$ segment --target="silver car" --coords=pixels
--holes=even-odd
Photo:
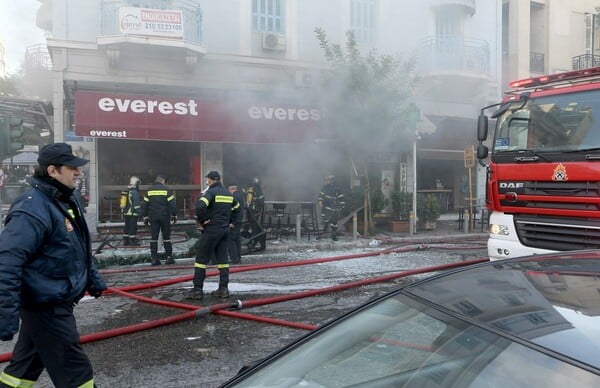
[[[411,284],[367,303],[314,331],[251,367],[246,368],[221,387],[503,387],[600,387],[600,251],[580,251],[484,263],[443,273]]]

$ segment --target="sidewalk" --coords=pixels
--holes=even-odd
[[[369,247],[374,245],[412,243],[420,243],[444,240],[461,239],[466,237],[479,238],[483,241],[487,241],[487,225],[481,226],[478,219],[473,231],[466,233],[458,228],[458,213],[448,213],[442,215],[438,221],[434,230],[419,230],[413,235],[406,233],[397,234],[382,232],[372,236],[365,237],[359,236],[356,240],[352,239],[351,233],[340,233],[338,241],[333,241],[328,237],[318,240],[313,236],[303,236],[300,241],[296,241],[295,235],[279,239],[267,239],[266,244],[266,249],[263,251],[251,252],[257,254],[279,252],[299,251],[308,249],[325,251],[339,249],[348,249],[360,247]],[[148,236],[142,240],[142,247],[124,247],[115,243],[116,248],[105,246],[95,257],[101,267],[119,265],[148,264],[150,255]],[[197,240],[193,238],[188,238],[183,234],[175,234],[172,236],[174,257],[178,259],[191,257],[190,252]],[[99,246],[100,242],[93,242],[93,250]],[[161,244],[159,244],[159,256],[164,251]]]

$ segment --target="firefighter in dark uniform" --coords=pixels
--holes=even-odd
[[[249,185],[246,190],[246,205],[249,211],[253,213],[255,219],[262,223],[262,216],[264,209],[265,200],[263,191],[261,186],[261,182],[258,177],[254,177],[252,181]]]
[[[175,262],[172,256],[172,244],[170,239],[171,227],[171,222],[174,224],[177,220],[177,213],[175,197],[173,193],[165,184],[166,180],[164,176],[158,175],[155,180],[155,183],[148,189],[142,205],[142,212],[145,224],[150,225],[151,231],[150,249],[151,255],[151,265],[155,266],[161,264],[158,254],[158,242],[159,234],[162,232],[163,243],[166,256],[166,264],[174,264]]]
[[[94,387],[93,371],[92,366],[81,345],[73,311],[74,307],[87,291],[91,296],[99,297],[107,287],[94,263],[89,230],[85,220],[82,206],[73,195],[77,180],[81,175],[81,167],[90,161],[74,156],[71,146],[65,143],[54,143],[45,146],[39,151],[38,166],[29,181],[30,188],[14,201],[6,217],[4,230],[0,235],[0,340],[9,342],[19,330],[18,339],[14,347],[10,363],[0,375],[0,387],[33,387],[45,367],[55,387]]]
[[[137,223],[141,213],[141,199],[139,191],[140,179],[136,176],[132,176],[126,191],[123,191],[121,194],[124,199],[124,205],[122,209],[125,222],[123,238],[125,246],[141,246],[137,238]]]
[[[327,232],[330,226],[331,228],[331,237],[333,241],[337,241],[337,233],[339,212],[343,206],[344,202],[344,196],[336,184],[334,175],[327,175],[325,179],[324,185],[321,190],[318,197],[318,202],[321,208],[321,213],[324,227],[323,228],[323,232]]]
[[[227,188],[234,198],[240,204],[240,208],[237,214],[237,217],[234,224],[230,224],[230,227],[228,239],[228,255],[231,263],[236,264],[241,264],[241,230],[244,219],[244,201],[242,193],[238,190],[238,186],[234,183],[229,183]]]
[[[231,224],[236,225],[238,212],[242,209],[240,204],[228,190],[224,188],[220,181],[221,177],[219,171],[211,171],[206,175],[208,188],[196,203],[196,215],[199,227],[203,231],[199,242],[194,271],[193,288],[188,292],[187,297],[193,299],[203,299],[203,286],[206,275],[206,269],[212,257],[216,256],[217,267],[219,271],[219,285],[217,290],[212,292],[213,296],[224,298],[229,297],[228,285],[229,281],[229,266],[227,254],[227,245],[229,229]]]

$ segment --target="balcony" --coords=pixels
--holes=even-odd
[[[460,7],[466,10],[469,15],[473,15],[476,10],[476,0],[433,0],[433,7]]]
[[[588,68],[600,66],[600,55],[588,54],[584,54],[572,58],[572,70],[580,70]]]
[[[490,77],[490,51],[488,43],[482,40],[457,37],[444,37],[438,36],[426,38],[419,50],[418,60],[419,70],[422,77],[420,89],[437,100],[444,101],[455,101],[472,100],[474,96],[485,92],[488,88]]]
[[[153,13],[157,19],[153,20],[143,18],[148,13],[142,13],[141,8],[131,6],[132,2],[125,0],[103,0],[101,10],[101,33],[97,40],[98,45],[112,51],[124,46],[146,46],[165,47],[183,52],[187,55],[205,54],[207,50],[203,47],[202,26],[202,11],[195,0],[171,0],[169,10],[157,10]],[[165,20],[171,16],[175,22]],[[135,12],[124,12],[128,9]]]
[[[482,40],[470,39],[455,37],[427,37],[420,49],[419,58],[420,68],[423,74],[437,72],[448,72],[489,76],[490,72],[490,51],[488,43]]]

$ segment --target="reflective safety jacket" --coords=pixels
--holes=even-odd
[[[0,337],[5,337],[17,332],[19,323],[19,310],[21,306],[33,307],[46,304],[75,303],[83,297],[86,290],[93,294],[106,289],[106,285],[97,269],[92,256],[91,240],[81,205],[73,196],[61,192],[47,181],[33,177],[30,181],[32,188],[26,191],[15,200],[6,216],[5,227],[0,236]]]
[[[126,216],[141,216],[141,200],[139,190],[137,187],[132,187],[127,189],[127,199],[122,213]]]
[[[227,228],[230,223],[236,224],[238,214],[241,210],[241,205],[228,190],[223,187],[221,182],[216,181],[209,188],[196,202],[196,214],[197,220],[207,228]]]
[[[344,202],[344,198],[343,194],[336,185],[330,183],[323,186],[320,192],[318,197],[318,201],[322,203],[324,209],[329,210],[338,210],[342,207]]]
[[[177,216],[177,211],[175,197],[172,191],[166,185],[156,182],[147,190],[142,206],[142,216],[152,219],[168,219],[172,216]]]

